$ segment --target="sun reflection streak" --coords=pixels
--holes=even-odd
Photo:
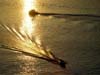
[[[21,40],[23,38],[24,40],[23,39],[22,43],[25,47],[26,48],[25,51],[40,55],[41,53],[41,51],[39,47],[38,48],[38,44],[42,43],[41,42],[39,38],[35,37],[33,37],[35,33],[35,25],[34,21],[32,21],[29,15],[29,11],[35,8],[35,0],[23,0],[23,7],[24,5],[23,10],[23,17],[22,26],[20,28],[20,34],[22,37],[22,38],[20,36]]]
[[[22,26],[20,28],[20,33],[19,33],[22,37],[23,38],[19,37],[22,39],[22,42],[21,42],[23,46],[25,46],[25,48],[23,48],[24,50],[28,52],[33,53],[35,54],[37,51],[36,52],[37,48],[35,46],[35,42],[33,40],[34,36],[33,38],[35,31],[34,33],[35,29],[35,25],[34,21],[32,21],[31,17],[29,15],[29,11],[35,8],[35,0],[23,0],[23,15]],[[18,35],[18,34],[17,33],[17,35]],[[23,39],[24,39],[24,40],[23,41]]]
[[[24,5],[23,10],[23,18],[22,27],[20,28],[20,32],[24,35],[26,36],[26,32],[29,36],[30,37],[32,37],[32,33],[34,32],[34,26],[32,22],[30,16],[29,18],[28,12],[33,9],[34,9],[34,0],[24,0],[23,3],[23,7]]]
[[[17,34],[15,30],[13,30],[16,34],[18,36],[22,39],[22,45],[26,48],[22,48],[25,50],[23,51],[29,52],[35,54],[39,56],[46,56],[47,51],[42,49],[46,49],[45,48],[42,44],[40,38],[37,36],[33,37],[34,35],[32,34],[35,34],[35,25],[31,19],[28,13],[30,13],[28,12],[34,8],[35,0],[24,0],[23,3],[23,7],[24,5],[23,10],[23,17],[22,26],[20,28],[20,32],[18,33]],[[21,36],[19,36],[20,33]]]

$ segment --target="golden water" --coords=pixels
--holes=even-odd
[[[4,0],[0,0],[0,44],[5,44],[10,46],[17,47],[30,52],[30,51],[34,53],[29,47],[30,47],[37,50],[36,46],[35,48],[33,42],[31,42],[31,40],[35,40],[38,44],[41,44],[42,41],[48,49],[52,50],[53,53],[57,56],[69,62],[74,72],[79,74],[84,73],[82,74],[88,75],[88,73],[93,74],[100,74],[99,66],[100,60],[99,61],[100,54],[100,50],[99,52],[100,46],[99,47],[100,41],[100,28],[99,23],[100,25],[100,19],[99,17],[79,16],[74,16],[58,15],[52,16],[54,15],[47,15],[49,16],[42,15],[38,15],[34,17],[29,17],[28,12],[29,10],[34,8],[34,2],[30,2],[35,0]],[[0,62],[0,74],[3,75],[51,75],[49,74],[56,75],[66,75],[68,71],[69,70],[63,70],[56,65],[52,64],[47,62],[33,57],[33,58],[24,55],[20,53],[9,51],[5,49],[1,49],[0,47],[0,60],[3,60],[1,61]],[[51,12],[52,12],[51,8],[54,8],[54,6],[50,6],[48,4],[45,10],[44,7],[38,6],[38,9],[44,9],[40,11],[47,11],[47,9]],[[8,29],[8,30],[1,26],[3,24],[8,27]],[[11,28],[13,32],[13,34],[9,29],[10,28]],[[59,6],[59,3],[58,0],[55,1],[56,3],[57,1]],[[62,11],[62,9],[60,10],[59,8],[59,11]],[[57,11],[55,10],[57,12],[58,12],[58,8]],[[40,4],[41,6],[41,1]],[[9,30],[10,32],[7,31]],[[29,36],[26,35],[28,34]],[[41,0],[37,0],[39,1]],[[45,0],[47,1],[49,0]],[[64,1],[66,0],[62,0]]]

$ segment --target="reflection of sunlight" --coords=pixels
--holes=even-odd
[[[35,30],[35,24],[33,22],[30,16],[29,16],[29,12],[30,10],[34,9],[34,2],[35,0],[23,0],[23,20],[22,20],[22,26],[20,27],[20,33],[21,33],[22,38],[20,37],[22,39],[23,38],[24,39],[24,42],[21,43],[25,46],[25,49],[27,49],[28,52],[31,52],[31,48],[34,48],[34,43],[32,42],[32,37],[34,33],[34,30]],[[17,34],[18,35],[18,34]],[[29,47],[29,48],[28,47]],[[28,48],[28,49],[27,48]],[[34,50],[33,50],[34,51]]]
[[[22,44],[21,47],[25,52],[34,53],[35,54],[34,48],[35,50],[34,45],[34,43],[32,41],[32,37],[34,33],[35,27],[35,25],[30,17],[28,13],[29,13],[30,10],[34,9],[34,0],[23,0],[23,14],[22,27],[21,25],[19,35],[17,32],[16,35],[23,41],[19,44]],[[33,67],[32,70],[34,68],[35,70],[34,65],[36,61],[37,60],[29,56],[25,55],[18,56],[18,58],[22,60],[29,62],[27,64],[29,65],[30,63]],[[29,69],[27,69],[28,66],[22,68],[26,69],[25,70],[26,73]]]
[[[19,69],[20,71],[20,75],[36,75],[36,69],[34,65],[35,65],[36,62],[37,64],[37,60],[36,59],[29,56],[24,55],[20,55],[16,57],[24,63],[19,63],[21,64]],[[24,65],[23,66],[23,64],[24,64]]]
[[[23,8],[23,20],[21,29],[20,29],[22,34],[25,35],[27,35],[24,33],[26,33],[30,36],[28,37],[32,37],[32,33],[34,32],[34,25],[32,23],[31,19],[28,14],[29,11],[33,9],[34,9],[34,0],[24,0],[23,3],[24,7]]]
[[[24,51],[29,52],[35,54],[39,56],[42,56],[43,53],[45,56],[45,51],[44,51],[38,46],[41,46],[41,39],[40,41],[39,37],[33,37],[33,35],[35,32],[35,25],[30,17],[28,13],[29,13],[30,10],[34,9],[34,3],[35,5],[34,1],[36,0],[23,0],[23,15],[22,26],[20,28],[20,35],[17,33],[15,32],[17,31],[14,31],[18,37],[20,37],[21,41],[22,39],[22,44],[24,47]]]
[[[35,30],[35,24],[33,23],[34,21],[32,21],[32,19],[30,18],[29,14],[28,14],[30,10],[34,9],[34,5],[35,3],[34,2],[35,2],[35,0],[23,0],[23,5],[24,7],[23,7],[23,20],[22,20],[22,26],[20,27],[20,33],[21,33],[22,38],[17,34],[22,40],[24,39],[24,42],[22,42],[22,43],[25,47],[24,49],[25,51],[39,55],[40,52],[38,50],[39,50],[39,47],[37,46],[37,44],[40,44],[40,39],[38,38],[37,37],[35,38],[35,37],[32,37],[34,33]],[[35,39],[33,40],[33,38]],[[24,38],[22,39],[22,38]],[[36,43],[38,43],[36,44]]]

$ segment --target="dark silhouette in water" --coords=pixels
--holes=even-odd
[[[55,15],[68,16],[85,16],[92,17],[96,17],[100,18],[100,15],[87,14],[78,14],[80,13],[75,14],[65,13],[66,14],[62,13],[42,13],[34,10],[30,10],[29,13],[30,16],[33,17],[40,14],[41,15],[45,15],[46,16],[51,15]]]
[[[52,58],[48,57],[50,56],[39,56],[35,54],[23,51],[21,49],[15,48],[11,48],[7,46],[3,45],[1,45],[0,48],[2,48],[14,51],[19,52],[25,55],[38,58],[45,60],[54,64],[57,64],[58,65],[62,68],[66,68],[66,64],[69,64],[67,63],[63,60],[56,57],[55,56],[51,51],[50,54],[54,57]]]
[[[30,10],[29,13],[29,15],[33,17],[39,14],[42,15],[57,15],[54,13],[40,13],[34,10]]]
[[[59,64],[62,68],[66,68],[66,64],[69,64],[64,61],[65,60],[59,59],[60,60]]]

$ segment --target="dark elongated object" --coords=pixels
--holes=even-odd
[[[78,14],[80,13],[75,14],[65,13],[66,14],[62,13],[42,13],[34,10],[30,10],[29,13],[30,16],[33,17],[40,14],[41,15],[46,15],[44,16],[51,15],[57,15],[70,16],[85,16],[92,17],[96,17],[100,18],[100,15],[87,14]]]

